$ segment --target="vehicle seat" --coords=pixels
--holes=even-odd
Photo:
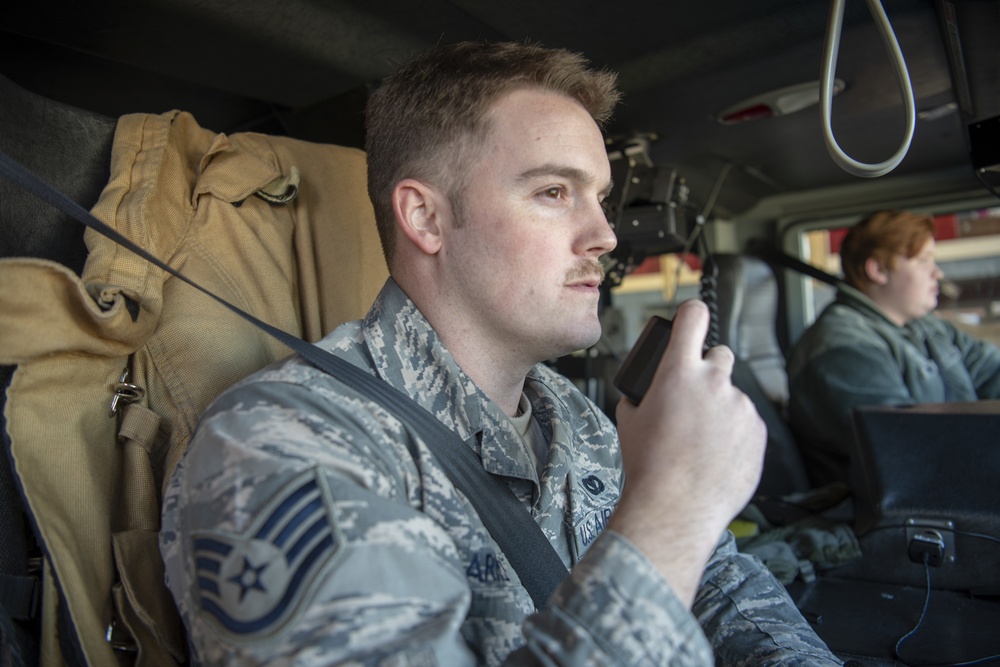
[[[775,329],[778,299],[778,289],[774,272],[764,260],[748,255],[721,254],[714,257],[718,268],[718,300],[721,342],[729,346],[737,357],[748,365],[765,395],[781,411],[785,410],[788,398],[788,386],[784,354],[779,345]]]
[[[87,209],[94,204],[108,181],[115,119],[55,102],[28,91],[0,74],[0,150],[46,179],[49,183]],[[27,665],[37,662],[39,650],[37,639],[40,620],[35,603],[20,600],[35,600],[38,593],[29,564],[33,555],[26,514],[13,510],[21,506],[20,492],[11,470],[3,414],[6,392],[14,370],[14,366],[0,366],[0,432],[3,438],[0,468],[0,503],[3,519],[0,523],[3,547],[0,551],[0,581],[4,595],[0,596],[0,616],[7,614],[11,637],[4,633],[3,648],[20,655]],[[26,256],[48,259],[67,266],[78,274],[82,271],[87,254],[82,225],[4,179],[0,179],[0,258]],[[23,595],[13,595],[16,590],[29,591]]]
[[[0,150],[39,175],[61,192],[88,209],[97,201],[109,178],[112,145],[116,119],[56,102],[30,92],[0,74]],[[0,257],[38,257],[56,261],[80,273],[87,256],[82,225],[4,179],[0,179]]]
[[[734,384],[747,394],[755,404],[768,429],[768,440],[762,477],[756,496],[773,497],[807,491],[811,488],[798,446],[785,416],[788,388],[784,354],[779,345],[775,327],[778,305],[778,287],[774,271],[763,259],[747,255],[719,254],[713,257],[717,267],[717,300],[719,321],[720,343],[732,348],[736,359],[733,376]]]
[[[217,311],[193,309],[186,286],[130,256],[115,265],[115,278],[136,294],[93,326],[56,327],[55,353],[36,353],[52,339],[30,333],[41,318],[26,313],[58,314],[60,323],[97,310],[79,276],[92,276],[124,255],[96,233],[88,253],[83,226],[0,177],[0,281],[33,273],[57,278],[40,284],[56,297],[43,301],[27,290],[9,289],[17,308],[0,307],[0,352],[6,366],[0,366],[0,507],[0,649],[35,665],[40,655],[71,664],[113,664],[115,647],[106,638],[127,625],[139,650],[151,664],[171,664],[183,654],[183,638],[161,572],[157,572],[160,476],[172,469],[202,408],[222,389],[288,351],[215,303]],[[341,322],[362,317],[387,277],[365,184],[365,160],[360,150],[248,133],[221,136],[199,127],[188,113],[138,114],[112,119],[47,100],[0,76],[0,149],[85,208],[114,209],[113,220],[154,236],[166,261],[180,257],[186,274],[277,327],[314,341]],[[259,221],[266,234],[217,235],[212,246],[197,237],[195,251],[178,255],[185,208],[159,204],[174,215],[151,215],[145,183],[188,189],[195,173],[206,189],[197,207],[202,218],[241,210],[248,226]],[[112,147],[125,127],[127,140],[155,155],[162,172],[141,171],[144,180],[110,179]],[[118,431],[128,418],[107,419],[114,380],[127,365],[146,395],[124,410],[146,421],[135,429]],[[323,187],[296,187],[294,212],[272,190],[238,190],[244,185],[266,185],[276,164],[311,184],[326,176]],[[232,280],[231,263],[260,255],[275,259],[265,280]],[[42,586],[32,565],[36,551],[31,532],[40,537],[45,555]],[[68,484],[51,483],[71,469],[87,471]],[[202,152],[184,151],[170,137],[186,138]],[[228,251],[232,240],[246,241],[247,254]],[[128,302],[152,304],[146,310],[129,309]],[[264,248],[275,237],[286,243]]]

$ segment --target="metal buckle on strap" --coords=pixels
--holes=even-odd
[[[112,650],[129,653],[138,653],[138,647],[128,631],[119,627],[117,620],[113,618],[107,629],[106,636],[106,640],[111,646]]]
[[[140,400],[144,397],[144,389],[134,384],[127,383],[129,372],[127,366],[123,371],[118,381],[114,386],[115,392],[110,404],[109,417],[114,417],[120,406],[124,404],[128,404],[136,402]]]

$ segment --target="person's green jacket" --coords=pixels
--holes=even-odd
[[[1000,348],[969,335],[946,321],[929,314],[900,327],[887,319],[872,301],[859,291],[844,285],[837,296],[789,353],[789,415],[792,427],[802,444],[804,461],[814,484],[821,485],[837,480],[848,481],[849,457],[854,445],[851,415],[855,405],[902,405],[1000,398]]]

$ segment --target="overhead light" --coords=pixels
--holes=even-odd
[[[818,104],[820,96],[820,81],[814,81],[786,87],[751,97],[718,113],[716,119],[720,124],[729,125],[790,114],[808,107]],[[834,79],[833,94],[837,95],[845,89],[845,82],[840,79]]]
[[[956,102],[950,102],[933,108],[921,110],[917,112],[918,119],[925,121],[934,121],[954,113],[958,111],[958,106]]]

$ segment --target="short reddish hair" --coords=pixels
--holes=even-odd
[[[528,43],[485,43],[466,42],[436,47],[408,62],[387,77],[369,99],[366,110],[366,145],[368,169],[368,187],[386,260],[392,272],[395,238],[395,220],[391,195],[396,184],[405,177],[426,180],[447,191],[454,201],[460,201],[465,174],[476,159],[494,123],[491,111],[500,98],[519,89],[550,91],[574,99],[585,108],[599,126],[607,122],[620,98],[616,74],[606,70],[594,70],[582,55],[562,49],[550,49]]]
[[[911,258],[918,254],[928,240],[934,238],[935,228],[933,218],[928,215],[919,215],[903,211],[888,210],[878,212],[863,220],[853,227],[844,238],[840,250],[842,270],[849,285],[862,290],[871,282],[865,271],[865,263],[871,257],[888,269],[895,269],[897,255]]]

